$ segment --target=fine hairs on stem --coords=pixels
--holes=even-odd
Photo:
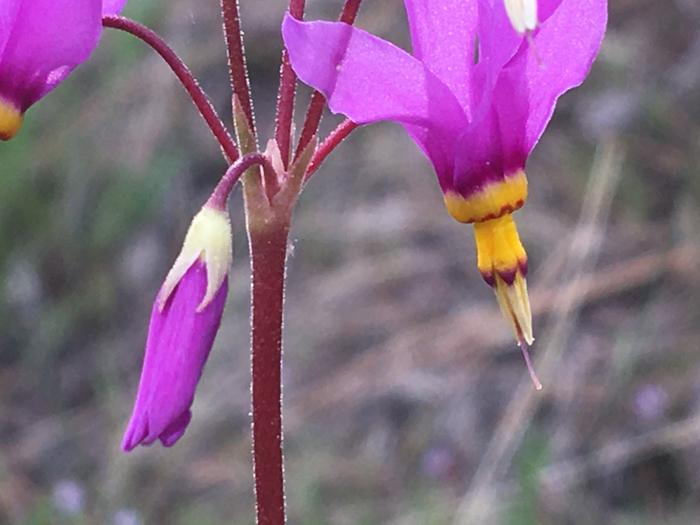
[[[219,144],[229,167],[206,203],[209,207],[225,210],[230,192],[243,174],[249,174],[244,189],[252,277],[251,300],[252,434],[256,505],[256,524],[261,525],[282,525],[286,522],[282,436],[282,335],[287,244],[293,207],[305,179],[315,172],[323,161],[358,125],[348,120],[340,124],[319,146],[315,139],[325,106],[324,97],[318,91],[312,95],[305,117],[302,132],[293,156],[292,134],[297,77],[293,70],[286,49],[282,54],[273,146],[264,153],[259,152],[256,127],[237,0],[221,0],[221,4],[234,111],[234,123],[239,141],[237,145],[204,91],[184,62],[160,36],[142,24],[121,16],[104,16],[102,24],[132,34],[153,48],[165,61],[178,78]],[[360,5],[360,0],[346,0],[339,21],[353,24]],[[289,13],[299,20],[303,18],[305,0],[290,0]]]

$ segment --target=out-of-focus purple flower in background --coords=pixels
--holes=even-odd
[[[119,14],[127,0],[0,0],[0,139],[7,140],[13,137],[21,126],[24,114],[28,108],[55,88],[79,65],[88,59],[97,45],[102,31],[102,14]]]

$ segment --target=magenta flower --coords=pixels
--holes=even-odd
[[[229,218],[225,211],[205,206],[193,220],[180,253],[164,282],[153,306],[147,340],[145,357],[136,400],[132,415],[122,442],[122,450],[129,451],[140,444],[149,445],[159,438],[164,446],[171,446],[183,435],[191,417],[191,408],[196,388],[220,324],[228,290],[227,275],[231,260],[231,238]]]
[[[528,260],[510,214],[522,206],[527,198],[526,161],[550,120],[559,95],[583,82],[598,52],[604,34],[607,17],[607,0],[545,0],[520,2],[497,0],[405,0],[413,47],[413,55],[366,32],[341,23],[299,21],[287,15],[281,28],[294,70],[303,81],[324,93],[333,112],[344,114],[359,125],[384,120],[399,122],[432,162],[450,214],[461,223],[474,223],[479,268],[486,281],[494,288],[501,307],[521,344],[533,342],[530,309],[525,280]]]
[[[0,139],[7,140],[13,137],[21,126],[24,112],[63,81],[77,66],[88,59],[98,42],[102,29],[101,18],[103,14],[118,14],[127,0],[0,0]]]

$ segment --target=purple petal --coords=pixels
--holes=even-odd
[[[5,44],[0,46],[0,98],[10,102],[22,112],[56,86],[78,65],[87,59],[96,45],[101,31],[101,20],[102,2],[98,0],[85,0],[78,2],[63,0],[9,0],[0,10],[0,44]]]
[[[467,114],[470,104],[470,77],[474,62],[474,51],[476,34],[477,8],[474,2],[462,0],[405,0],[412,40],[413,55],[422,62],[449,87]]]
[[[344,23],[320,22],[300,22],[287,14],[283,23],[283,34],[293,67],[302,80],[325,94],[332,110],[337,113],[343,113],[358,124],[387,120],[426,126],[457,127],[465,122],[464,114],[449,88],[425,67],[421,62],[391,43]]]
[[[21,2],[21,0],[5,0],[0,3],[0,57],[2,57],[7,42],[12,33],[12,29],[14,25]]]
[[[538,19],[540,24],[546,22],[549,18],[559,6],[562,2],[562,0],[538,0]]]
[[[524,43],[525,37],[514,29],[507,15],[503,0],[478,0],[478,19],[477,28],[479,45],[478,62],[474,69],[471,90],[472,107],[479,105],[481,110],[473,109],[474,118],[478,120],[482,118],[492,104],[491,95],[502,69],[514,56]],[[541,23],[545,22],[559,5],[562,0],[539,0],[538,7],[538,18]]]
[[[481,96],[482,107],[476,112],[474,119],[461,135],[456,152],[454,187],[465,196],[491,181],[502,180],[507,174],[524,167],[527,158],[551,118],[558,97],[584,80],[597,54],[604,34],[607,17],[606,0],[565,0],[561,2],[551,0],[545,7],[545,15],[550,15],[533,36],[533,44],[522,41],[517,52],[500,70],[497,66],[507,55],[504,43],[501,48],[491,47],[492,57],[496,57],[488,78],[480,87],[486,92]],[[495,0],[481,0],[484,5]],[[504,24],[502,20],[493,27],[499,27]],[[494,85],[489,93],[489,83]],[[559,7],[552,13],[556,3]]]
[[[102,5],[102,15],[118,15],[121,11],[126,3],[126,0],[103,0]]]
[[[283,36],[295,71],[301,80],[324,93],[333,112],[342,113],[359,125],[384,120],[399,122],[406,126],[412,136],[434,164],[441,181],[451,177],[451,167],[454,156],[455,138],[467,122],[464,112],[449,88],[418,60],[392,44],[346,24],[325,22],[299,22],[287,14],[282,27]]]
[[[159,439],[166,446],[171,446],[183,435],[191,417],[190,409],[198,382],[212,346],[221,320],[227,294],[228,284],[224,282],[211,303],[200,313],[195,312],[206,291],[207,279],[206,267],[198,260],[190,268],[170,296],[164,308],[160,311],[157,299],[153,307],[146,346],[146,352],[137,397],[131,418],[122,442],[122,450],[129,451],[140,444],[148,445]]]
[[[607,0],[564,0],[552,15],[536,32],[533,38],[533,47],[524,46],[501,73],[494,94],[494,102],[498,109],[500,125],[504,134],[505,148],[512,151],[520,149],[525,157],[529,155],[544,131],[553,114],[557,99],[565,92],[581,84],[587,75],[599,51],[607,23]]]

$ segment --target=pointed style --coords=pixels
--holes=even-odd
[[[298,21],[287,14],[281,29],[293,68],[301,80],[325,94],[331,111],[344,114],[357,125],[385,120],[400,123],[433,164],[448,211],[458,222],[474,224],[479,269],[486,282],[494,288],[498,302],[524,352],[533,339],[531,315],[526,284],[527,258],[511,214],[524,205],[527,197],[526,161],[548,124],[560,95],[583,82],[600,48],[607,21],[607,0],[405,0],[413,49],[412,55],[384,40],[343,23]]]
[[[22,124],[24,114],[28,108],[51,91],[71,73],[78,65],[87,60],[98,43],[102,30],[101,17],[107,14],[118,14],[127,0],[0,0],[0,139],[8,140],[16,135]]]
[[[154,302],[149,328],[144,362],[136,400],[132,415],[122,442],[122,449],[128,452],[140,444],[149,445],[159,439],[164,446],[170,447],[183,435],[192,415],[191,410],[196,388],[212,346],[221,321],[228,289],[228,273],[231,262],[231,229],[227,211],[206,205],[192,221],[180,253],[167,276]]]

